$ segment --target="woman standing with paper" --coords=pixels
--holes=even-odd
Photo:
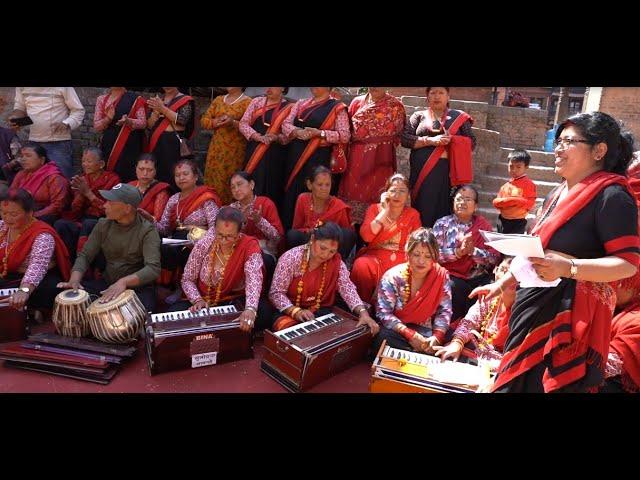
[[[518,290],[509,325],[510,329],[493,392],[594,392],[604,379],[604,367],[608,352],[612,314],[615,303],[614,291],[608,283],[635,275],[640,260],[636,205],[623,175],[632,156],[633,138],[630,133],[621,131],[619,123],[609,115],[599,112],[575,114],[557,128],[555,143],[555,171],[566,180],[547,197],[532,233],[540,236],[545,252],[545,258],[530,258],[540,279],[545,281],[562,280],[556,287],[522,288]],[[476,288],[470,296],[485,295],[490,298],[516,282],[511,273],[492,284]]]

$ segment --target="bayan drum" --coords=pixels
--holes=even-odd
[[[60,293],[56,296],[52,316],[52,320],[57,332],[61,335],[72,337],[85,337],[89,335],[90,329],[87,314],[87,309],[90,303],[89,293],[84,290],[67,289]]]
[[[88,307],[87,311],[91,332],[98,339],[104,342],[111,343],[126,343],[135,341],[139,333],[143,327],[146,314],[145,308],[133,290],[126,290],[115,299],[105,303],[100,303],[99,299],[95,301]]]

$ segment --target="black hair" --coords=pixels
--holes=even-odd
[[[604,142],[607,146],[607,151],[603,158],[603,171],[625,175],[627,167],[633,156],[634,136],[630,131],[624,130],[620,122],[606,113],[595,111],[576,114],[563,121],[556,130],[555,139],[557,140],[564,129],[572,126],[593,146]]]
[[[333,180],[331,177],[331,173],[330,169],[322,165],[317,165],[311,172],[307,177],[306,180],[310,181],[312,184],[320,174],[328,174],[331,179],[332,180]]]
[[[408,237],[405,247],[406,254],[408,254],[419,245],[422,245],[427,247],[435,263],[439,261],[439,246],[436,237],[431,228],[427,228],[421,227],[412,232]]]
[[[22,145],[21,149],[25,149],[25,148],[33,150],[36,154],[37,156],[46,158],[45,159],[45,164],[48,160],[47,153],[45,148],[39,144],[34,142],[29,141]]]
[[[148,161],[153,163],[154,170],[155,169],[157,169],[157,165],[155,156],[151,153],[144,153],[139,156],[139,157],[136,163],[136,167],[139,162],[144,161]]]
[[[254,180],[252,174],[249,174],[251,173],[245,171],[239,170],[240,171],[236,171],[230,176],[229,181],[230,184],[233,177],[238,176],[244,179],[248,182],[250,182]]]
[[[340,228],[336,223],[332,222],[327,222],[318,226],[313,229],[312,234],[315,240],[333,240],[339,243],[341,242],[341,232]]]
[[[515,149],[509,153],[508,157],[508,161],[515,162],[522,162],[528,167],[530,163],[531,159],[530,154],[526,150],[522,149]]]
[[[426,91],[427,95],[428,95],[432,88],[437,88],[435,87],[426,87]],[[441,87],[443,88],[448,92],[446,93],[450,93],[450,87]]]
[[[223,206],[218,212],[216,216],[215,223],[217,224],[218,221],[228,221],[236,224],[238,228],[238,231],[241,231],[245,223],[245,217],[241,211],[234,207],[228,206]]]
[[[175,173],[178,167],[187,165],[197,177],[196,184],[201,186],[204,182],[202,173],[199,168],[195,161],[190,159],[180,159],[175,165],[173,169],[173,173],[175,178]]]
[[[241,87],[241,91],[244,92],[246,92],[244,91],[248,88],[246,87]]]
[[[29,192],[21,188],[16,189],[9,189],[0,196],[0,202],[5,201],[13,202],[19,205],[24,211],[28,213],[33,212],[35,204],[34,200],[32,196]]]
[[[478,204],[479,194],[477,190],[473,185],[469,184],[465,184],[455,187],[451,195],[452,204],[454,201],[454,199],[458,192],[462,190],[463,189],[468,189],[474,192],[475,200],[476,204],[477,202]]]
[[[287,95],[289,91],[289,87],[283,87],[283,90],[282,95]]]

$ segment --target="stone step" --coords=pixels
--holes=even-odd
[[[475,180],[482,185],[481,191],[497,193],[502,185],[510,179],[503,176],[485,175]],[[546,197],[549,192],[559,184],[559,182],[539,181],[534,181],[537,188],[537,197]]]
[[[527,150],[531,157],[530,167],[533,166],[541,166],[554,167],[555,157],[554,152],[548,152],[536,150]],[[511,148],[500,147],[501,155],[500,161],[506,163],[507,161],[507,156],[515,149]]]
[[[498,211],[493,208],[494,207],[488,208],[479,207],[476,212],[477,214],[481,215],[487,219],[492,226],[494,230],[497,230],[498,216]],[[527,215],[528,224],[526,229],[528,229],[532,226],[536,215],[530,214]]]
[[[497,192],[486,191],[484,190],[478,190],[479,198],[478,202],[480,206],[492,206],[493,199],[496,198]],[[544,197],[537,197],[536,202],[537,207],[542,204],[544,200]]]
[[[555,168],[546,166],[535,165],[531,164],[527,170],[527,174],[531,180],[535,181],[559,182],[560,178],[555,172]],[[508,164],[506,161],[490,165],[487,169],[487,174],[495,176],[503,176],[508,175]]]

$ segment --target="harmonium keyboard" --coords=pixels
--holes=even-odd
[[[151,375],[167,371],[201,367],[253,357],[252,333],[240,331],[239,312],[235,305],[210,307],[193,313],[189,310],[148,315],[146,323],[145,347],[149,371]]]
[[[26,310],[17,310],[10,306],[7,298],[19,289],[15,288],[9,288],[7,289],[0,289],[0,343],[26,339],[29,333],[29,326],[28,324]]]
[[[369,390],[376,393],[474,393],[485,389],[491,381],[489,369],[477,366],[447,360],[443,362],[439,357],[394,348],[387,346],[385,340],[381,346],[371,368],[371,376]]]
[[[368,326],[357,326],[357,318],[351,314],[338,308],[333,308],[332,313],[318,317],[314,320],[298,324],[277,332],[265,331],[264,344],[266,350],[261,366],[262,370],[290,391],[295,392],[304,391],[326,379],[352,366],[364,358],[371,343],[371,334]]]

